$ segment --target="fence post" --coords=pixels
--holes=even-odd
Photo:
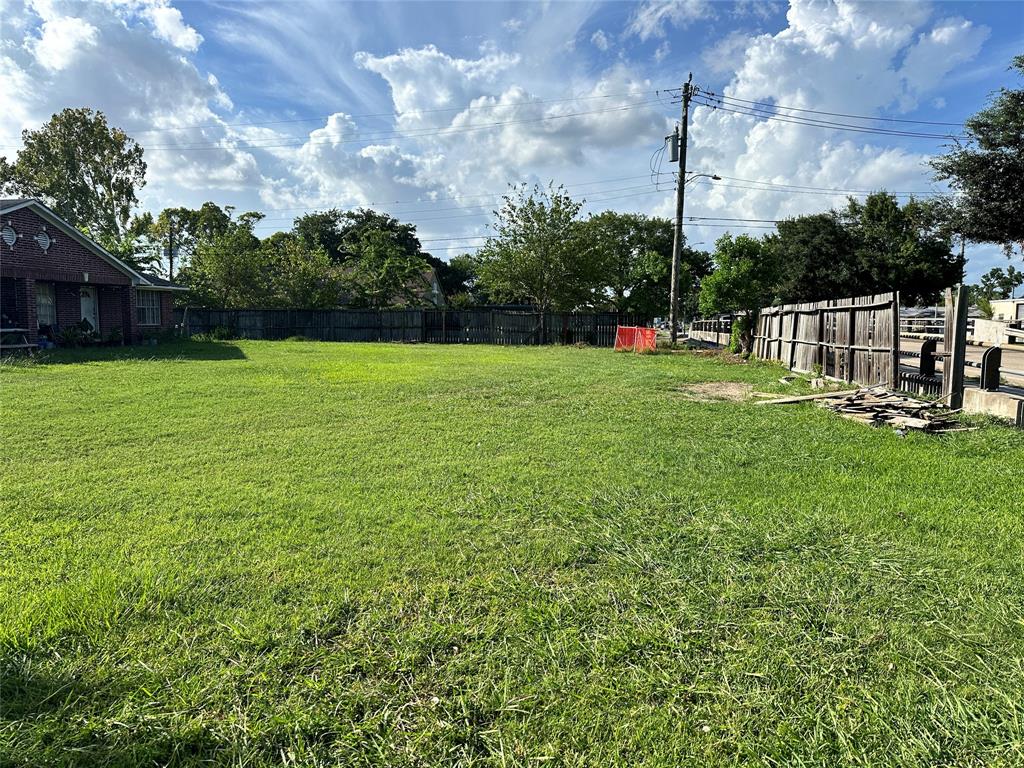
[[[824,307],[819,305],[818,311],[817,354],[818,364],[821,368],[822,376],[827,375],[826,368],[827,358],[824,343],[825,319],[825,311]]]
[[[900,295],[898,291],[892,292],[892,307],[891,312],[892,320],[891,343],[891,361],[890,389],[898,389],[900,382],[900,333],[899,329],[900,301]]]
[[[997,346],[986,349],[982,356],[981,365],[981,375],[980,388],[985,391],[998,391],[1000,382],[1001,352],[1001,348]]]
[[[967,302],[967,289],[962,285],[957,288],[955,297],[952,289],[946,290],[946,310],[945,314],[946,324],[944,338],[943,397],[948,399],[949,406],[954,409],[960,409],[963,403],[964,373],[966,358]]]
[[[854,381],[854,366],[853,361],[854,351],[853,346],[855,342],[856,330],[856,309],[853,298],[851,298],[848,322],[848,332],[846,356],[846,369],[843,377],[845,381],[850,382]]]

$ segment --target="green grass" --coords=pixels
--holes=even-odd
[[[770,407],[686,399],[678,389],[687,384],[730,380],[777,392],[780,369],[691,355],[621,356],[606,350],[243,342],[70,354],[42,364],[0,366],[0,765],[419,765],[776,765],[1020,765],[1024,760],[1024,433],[999,426],[939,437],[867,429],[809,405]]]

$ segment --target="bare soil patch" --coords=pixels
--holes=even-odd
[[[677,389],[686,399],[705,402],[725,401],[738,402],[749,399],[753,388],[750,384],[738,382],[709,382],[682,386]]]

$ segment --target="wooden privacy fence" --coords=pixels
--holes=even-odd
[[[726,346],[730,343],[732,319],[720,319],[695,320],[691,323],[688,332],[688,337],[693,340],[701,341],[721,346]]]
[[[886,293],[870,296],[768,307],[761,310],[754,339],[754,353],[758,358],[782,361],[790,370],[809,372],[820,366],[823,375],[840,380],[868,385],[883,384],[896,389],[899,385],[899,293]]]
[[[238,337],[250,339],[283,339],[294,336],[323,341],[410,342],[453,344],[466,343],[509,345],[565,344],[583,343],[595,346],[613,346],[618,325],[643,325],[644,319],[636,315],[611,313],[544,313],[497,309],[444,310],[418,309],[374,310],[191,309],[179,311],[177,320],[189,334],[208,333],[223,327]]]

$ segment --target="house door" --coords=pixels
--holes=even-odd
[[[98,304],[96,288],[83,285],[80,289],[81,315],[81,319],[91,325],[93,331],[99,331],[98,308]]]

